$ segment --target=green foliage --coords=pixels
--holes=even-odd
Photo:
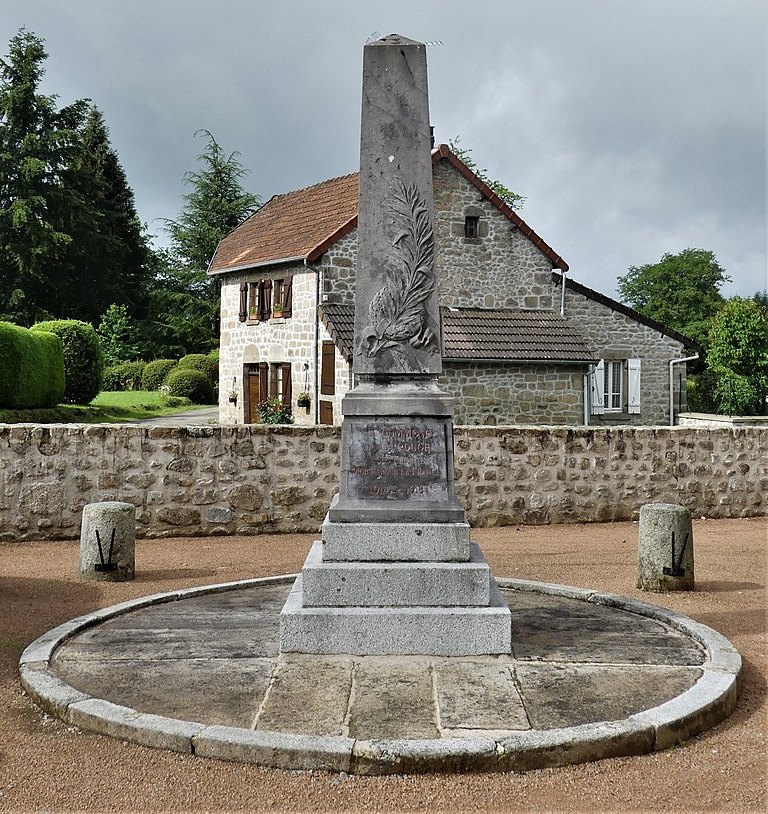
[[[141,381],[141,389],[145,391],[157,391],[165,381],[168,375],[177,366],[177,361],[170,359],[157,359],[147,363],[143,371]]]
[[[197,370],[205,374],[215,388],[218,384],[218,360],[214,360],[211,355],[195,354],[190,354],[181,358],[178,362],[178,369],[190,369]]]
[[[76,320],[56,320],[34,324],[33,330],[53,333],[60,338],[63,350],[66,382],[64,402],[74,404],[88,404],[101,390],[104,362],[100,342],[96,332],[90,324]]]
[[[144,361],[131,361],[107,368],[104,372],[102,388],[107,391],[141,390],[142,376],[145,366]]]
[[[195,404],[213,404],[213,387],[209,379],[203,372],[193,369],[181,369],[177,368],[168,375],[165,383],[169,395],[185,397]]]
[[[617,288],[623,301],[641,313],[681,333],[706,347],[709,322],[724,302],[720,289],[723,284],[731,279],[717,261],[713,251],[689,248],[675,255],[668,253],[657,263],[630,268],[627,274],[618,278]]]
[[[71,203],[63,177],[78,143],[78,130],[84,119],[88,104],[82,99],[57,111],[54,97],[37,93],[44,72],[43,63],[47,57],[42,39],[22,28],[10,41],[8,59],[0,59],[0,314],[26,325],[52,314],[60,315],[61,289],[66,281],[55,272],[62,255],[72,239],[65,226]]]
[[[184,205],[177,220],[166,220],[166,229],[171,239],[170,249],[157,255],[150,293],[151,323],[154,341],[168,349],[165,353],[206,352],[218,345],[220,280],[208,277],[206,272],[220,240],[259,206],[259,197],[243,190],[242,181],[248,172],[239,162],[239,152],[226,154],[210,132],[202,130],[196,132],[206,139],[205,149],[198,157],[200,168],[184,175],[184,182],[190,190],[184,197]]]
[[[686,399],[688,412],[715,413],[718,409],[714,396],[718,378],[710,371],[705,369],[700,373],[688,376],[686,380]]]
[[[727,302],[714,318],[709,334],[709,351],[707,357],[707,368],[716,379],[715,400],[720,411],[730,414],[753,415],[766,415],[768,388],[768,308],[756,301],[734,297]]]
[[[464,148],[459,146],[460,137],[456,135],[455,139],[449,141],[450,150],[492,190],[497,195],[513,210],[521,210],[527,198],[512,191],[499,181],[490,178],[487,173],[487,169],[480,169],[472,157],[472,148]]]
[[[129,314],[127,306],[112,303],[101,318],[97,331],[101,342],[105,364],[113,366],[125,361],[131,361],[136,359],[140,356],[139,347],[139,329]]]
[[[44,331],[34,332],[10,323],[0,321],[0,407],[18,409],[53,407],[63,399],[65,385],[64,358],[61,341],[56,335]]]
[[[269,398],[258,404],[258,415],[260,423],[269,424],[292,424],[294,420],[289,406],[285,405],[277,398]]]

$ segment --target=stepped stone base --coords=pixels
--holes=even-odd
[[[308,607],[302,604],[302,576],[299,576],[280,615],[280,650],[284,653],[372,655],[417,655],[452,656],[489,655],[507,653],[511,651],[511,614],[501,597],[495,581],[490,577],[490,605],[486,607]]]
[[[466,562],[324,562],[322,556],[323,542],[317,541],[313,546],[302,569],[303,585],[303,607],[392,606],[396,607],[419,606],[435,607],[446,606],[488,606],[490,599],[490,570],[478,546],[472,543],[470,560]]]

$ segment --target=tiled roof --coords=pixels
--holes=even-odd
[[[554,312],[546,311],[500,309],[457,309],[441,307],[445,360],[471,360],[562,363],[566,362],[593,363],[598,359],[574,326],[565,318]],[[354,305],[326,303],[319,307],[323,322],[345,358],[350,361],[354,332]]]
[[[566,298],[568,290],[572,290],[606,306],[679,342],[685,346],[699,352],[703,350],[702,346],[697,342],[674,330],[644,315],[632,308],[622,303],[579,283],[568,277],[566,281]],[[558,286],[561,281],[560,273],[552,272],[552,279]]]
[[[273,197],[256,212],[222,239],[209,266],[209,274],[217,274],[288,261],[304,260],[314,263],[332,244],[357,227],[358,177],[357,173],[318,183],[313,186]],[[568,264],[497,195],[444,145],[439,145],[432,152],[433,164],[445,159],[453,166],[511,221],[551,262],[553,267],[568,271]]]
[[[223,238],[218,247],[209,268],[209,273],[220,273],[290,260],[315,259],[330,245],[355,227],[357,222],[358,180],[357,173],[329,180],[313,186],[273,197],[248,219]]]

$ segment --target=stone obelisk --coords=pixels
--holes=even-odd
[[[438,286],[434,258],[434,217],[425,44],[392,34],[364,47],[358,241],[353,369],[357,385],[343,399],[340,487],[322,529],[322,540],[315,543],[281,616],[281,651],[313,653],[467,655],[510,652],[510,616],[478,547],[470,542],[468,523],[454,493],[452,400],[436,383],[442,368]]]

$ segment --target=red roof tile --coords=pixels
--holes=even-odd
[[[325,181],[300,190],[275,196],[243,223],[222,239],[210,264],[209,273],[215,274],[292,260],[316,261],[332,244],[357,227],[358,173]],[[490,201],[530,240],[548,257],[554,267],[567,271],[568,264],[497,195],[444,145],[440,145],[432,151],[432,162],[447,160],[485,197]]]

